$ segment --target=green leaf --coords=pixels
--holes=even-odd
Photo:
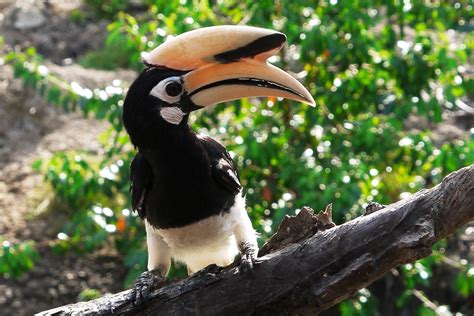
[[[43,160],[41,159],[36,159],[32,164],[32,169],[35,171],[40,171],[42,166]]]

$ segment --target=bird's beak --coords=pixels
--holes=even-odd
[[[296,100],[314,106],[315,102],[311,95],[304,86],[289,74],[267,62],[267,58],[278,52],[286,41],[286,36],[278,32],[259,28],[243,26],[217,26],[197,30],[185,33],[159,46],[148,55],[145,61],[149,64],[188,72],[183,75],[183,84],[187,95],[196,106],[205,107],[222,102],[250,97],[276,96]]]
[[[226,64],[216,64],[207,66],[188,73],[184,77],[184,86],[194,104],[201,106],[207,106],[227,101],[248,97],[254,97],[273,96],[287,98],[314,105],[314,101],[312,97],[302,84],[290,75],[278,68],[265,62],[251,61],[242,60],[237,62]]]

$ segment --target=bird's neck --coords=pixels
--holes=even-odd
[[[171,170],[177,168],[184,170],[192,168],[199,168],[199,170],[207,170],[209,166],[207,155],[198,138],[195,132],[186,124],[169,130],[162,131],[156,138],[152,146],[139,147],[139,151],[145,156],[155,171],[163,171],[163,169]]]

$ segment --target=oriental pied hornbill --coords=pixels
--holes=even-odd
[[[295,79],[285,72],[267,63],[267,58],[278,52],[286,40],[285,35],[276,31],[246,26],[215,26],[188,32],[169,40],[152,51],[145,59],[146,68],[130,87],[124,103],[123,122],[138,152],[131,165],[131,180],[132,208],[145,220],[148,250],[148,271],[140,277],[131,293],[135,302],[140,303],[146,296],[153,284],[164,278],[169,271],[171,258],[186,264],[190,274],[212,264],[226,266],[233,262],[235,256],[241,251],[241,268],[245,270],[251,268],[258,249],[255,231],[247,214],[238,173],[232,159],[224,146],[209,137],[194,133],[188,125],[188,117],[190,112],[222,102],[248,97],[271,96],[287,98],[314,105],[314,100],[307,90]]]

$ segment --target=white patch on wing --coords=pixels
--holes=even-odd
[[[235,183],[240,183],[238,179],[233,171],[234,170],[229,169],[228,171],[227,169],[228,174],[237,182]]]
[[[232,263],[239,251],[238,246],[241,242],[249,242],[256,245],[256,234],[252,227],[245,208],[245,200],[240,193],[235,198],[234,204],[229,211],[224,214],[215,215],[184,227],[164,229],[152,229],[146,232],[156,234],[168,245],[170,255],[176,260],[185,263],[191,272],[195,272],[213,263],[220,266],[226,266]],[[153,259],[152,262],[159,262],[162,260]],[[154,255],[160,256],[159,252]],[[152,252],[148,251],[151,257]]]
[[[180,124],[182,120],[185,115],[185,113],[181,111],[182,110],[174,106],[170,106],[172,107],[164,107],[160,109],[160,114],[163,119],[172,124],[176,125]]]

